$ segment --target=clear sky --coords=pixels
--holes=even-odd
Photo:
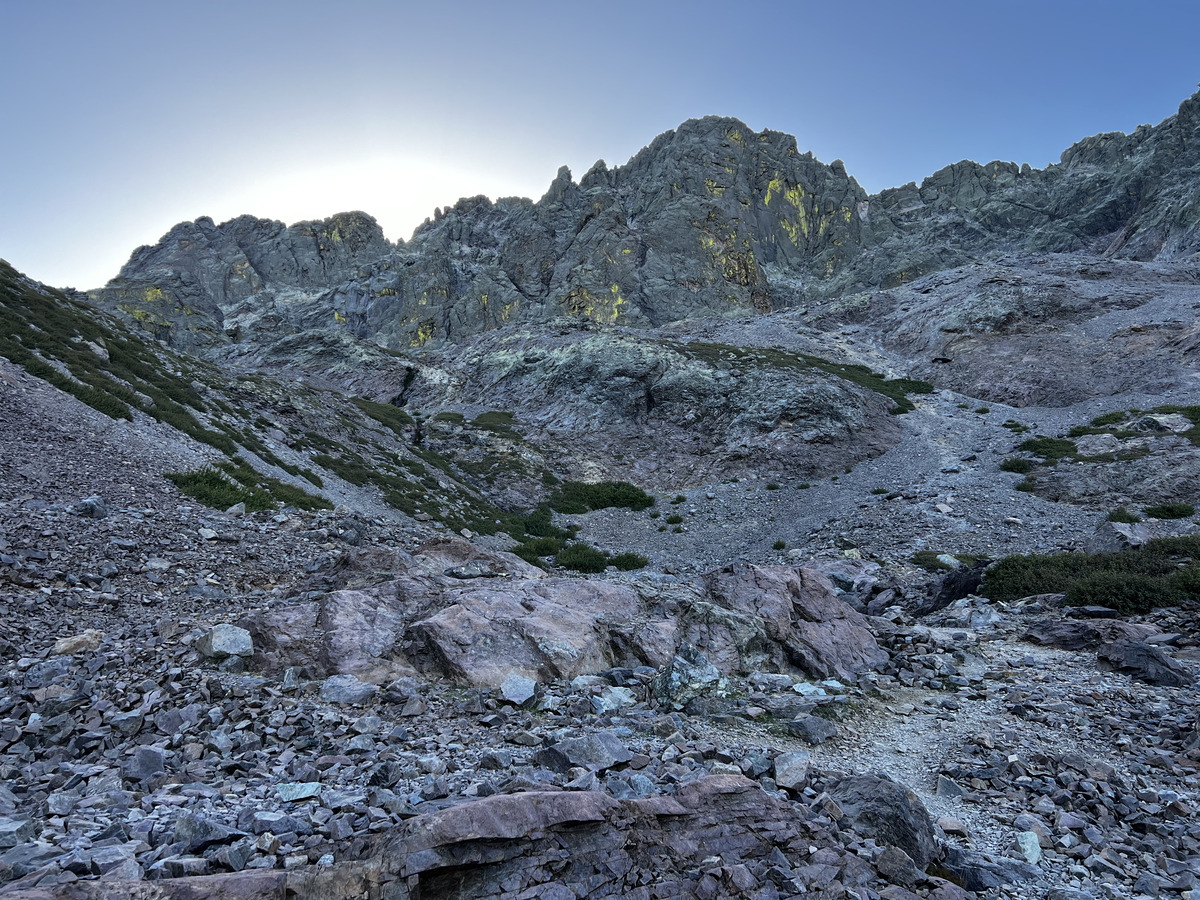
[[[824,162],[839,158],[869,192],[919,179],[962,158],[1046,165],[1081,136],[1159,122],[1196,90],[1200,74],[1200,3],[1171,0],[1006,0],[873,0],[869,2],[610,0],[603,2],[308,0],[154,0],[0,0],[0,255],[31,276],[57,286],[98,287],[114,275],[136,246],[157,241],[174,223],[207,215],[219,222],[246,213],[293,222],[359,208],[376,216],[390,239],[404,238],[437,207],[474,194],[541,196],[561,164],[580,176],[600,157],[615,166],[682,120],[711,113],[739,117],[753,128],[786,131]]]

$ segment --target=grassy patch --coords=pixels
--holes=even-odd
[[[1001,471],[1010,472],[1021,474],[1027,474],[1033,469],[1034,465],[1032,461],[1021,458],[1013,457],[1005,459],[1001,462],[999,467]]]
[[[1040,457],[1046,465],[1055,465],[1059,460],[1078,454],[1078,446],[1073,442],[1064,438],[1055,438],[1039,435],[1023,441],[1016,449]]]
[[[558,552],[555,558],[555,563],[565,568],[585,573],[596,573],[603,572],[608,564],[608,555],[587,544],[580,542],[576,542],[568,545]]]
[[[1150,517],[1160,519],[1178,519],[1189,518],[1195,514],[1195,508],[1191,503],[1178,502],[1144,507],[1145,514]]]
[[[554,511],[567,514],[581,514],[588,511],[610,508],[627,508],[638,512],[654,505],[656,499],[628,482],[608,482],[588,483],[568,481],[561,484],[548,501]]]
[[[664,520],[667,525],[679,525],[684,521],[683,516],[678,514],[671,514]]]
[[[1152,539],[1141,549],[1108,554],[1063,553],[1050,555],[1009,556],[990,567],[985,573],[981,593],[993,600],[1008,602],[1027,596],[1045,593],[1065,593],[1070,605],[1104,605],[1126,614],[1140,613],[1157,606],[1171,605],[1184,598],[1200,598],[1200,536]]]
[[[1142,522],[1142,517],[1130,511],[1123,506],[1110,512],[1107,517],[1107,521],[1117,523],[1134,524]]]
[[[379,403],[360,397],[355,397],[351,399],[361,412],[393,431],[396,435],[403,438],[405,434],[405,428],[410,427],[415,424],[413,418],[406,412],[398,407],[391,404]]]
[[[785,550],[787,546],[786,542],[781,539],[777,539],[772,545],[772,549],[776,551],[781,551]]]
[[[245,503],[247,511],[261,511],[275,508],[274,500],[269,493],[260,489],[250,489],[237,482],[224,472],[210,466],[193,472],[166,473],[166,477],[184,493],[208,507],[223,510],[240,503]]]

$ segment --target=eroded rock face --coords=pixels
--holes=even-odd
[[[370,587],[332,591],[318,601],[254,612],[241,620],[258,648],[257,662],[275,672],[293,666],[316,676],[340,674],[379,684],[422,671],[480,687],[497,688],[513,675],[542,682],[606,670],[617,664],[664,666],[688,645],[704,645],[711,660],[702,665],[717,675],[758,671],[799,671],[816,678],[835,677],[851,682],[888,661],[870,631],[866,618],[839,600],[831,582],[815,570],[737,565],[688,582],[671,581],[672,601],[663,605],[661,585],[655,579],[624,585],[589,579],[551,577],[510,554],[485,552],[460,539],[440,537],[417,548],[413,555],[395,551],[386,563],[397,578]],[[664,702],[681,702],[672,694]]]
[[[724,621],[710,610],[688,612],[687,621],[703,622],[713,642],[738,647],[741,665],[757,664],[756,651],[778,670],[790,665],[818,678],[834,677],[851,681],[886,662],[887,654],[879,648],[865,618],[840,600],[830,580],[813,569],[736,564],[704,576],[709,593],[720,608],[743,618]]]

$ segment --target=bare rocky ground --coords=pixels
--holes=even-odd
[[[995,469],[1018,439],[1001,424],[1010,417],[1050,433],[1119,405],[1149,406],[1137,397],[1112,398],[1095,411],[996,407],[984,414],[949,391],[928,396],[902,422],[904,438],[881,457],[811,487],[749,479],[688,489],[683,504],[659,503],[660,517],[611,510],[578,517],[589,541],[646,548],[653,572],[606,579],[640,599],[640,616],[678,626],[714,659],[739,648],[735,602],[698,619],[653,608],[693,589],[693,576],[735,561],[821,573],[847,606],[863,606],[881,652],[876,664],[840,678],[685,669],[668,653],[658,668],[611,650],[612,668],[548,680],[528,699],[521,678],[500,687],[445,677],[410,647],[411,672],[377,686],[338,671],[330,655],[273,661],[210,649],[213,627],[259,610],[275,623],[300,606],[357,593],[391,576],[353,567],[357,555],[394,547],[419,555],[438,529],[373,509],[231,515],[199,507],[159,475],[197,465],[198,453],[161,425],[117,424],[6,364],[0,475],[0,575],[5,609],[3,695],[0,701],[0,894],[16,897],[348,896],[530,896],[963,897],[1189,896],[1200,870],[1200,825],[1196,818],[1195,610],[1163,610],[1119,632],[1174,655],[1171,671],[1101,669],[1094,635],[1047,599],[1012,609],[970,597],[923,621],[909,616],[931,577],[906,562],[915,549],[992,555],[1079,546],[1103,516],[1011,489],[1018,477]],[[682,532],[657,530],[673,509],[683,515]],[[378,618],[356,623],[358,641],[384,627]]]

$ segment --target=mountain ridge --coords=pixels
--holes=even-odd
[[[780,131],[753,132],[736,118],[694,118],[659,136],[620,167],[598,162],[577,182],[564,166],[540,199],[470,197],[438,211],[405,242],[389,243],[372,217],[354,212],[292,226],[244,215],[217,226],[205,218],[176,226],[155,246],[139,248],[109,286],[90,293],[96,302],[181,347],[217,349],[263,331],[269,335],[315,328],[343,329],[396,350],[451,342],[516,321],[569,320],[656,326],[699,316],[756,314],[909,283],[916,278],[1004,252],[1076,252],[1138,260],[1187,258],[1200,248],[1200,92],[1159,125],[1087,137],[1064,150],[1060,162],[1041,170],[998,161],[953,163],[922,180],[868,195],[839,161],[823,164]]]

